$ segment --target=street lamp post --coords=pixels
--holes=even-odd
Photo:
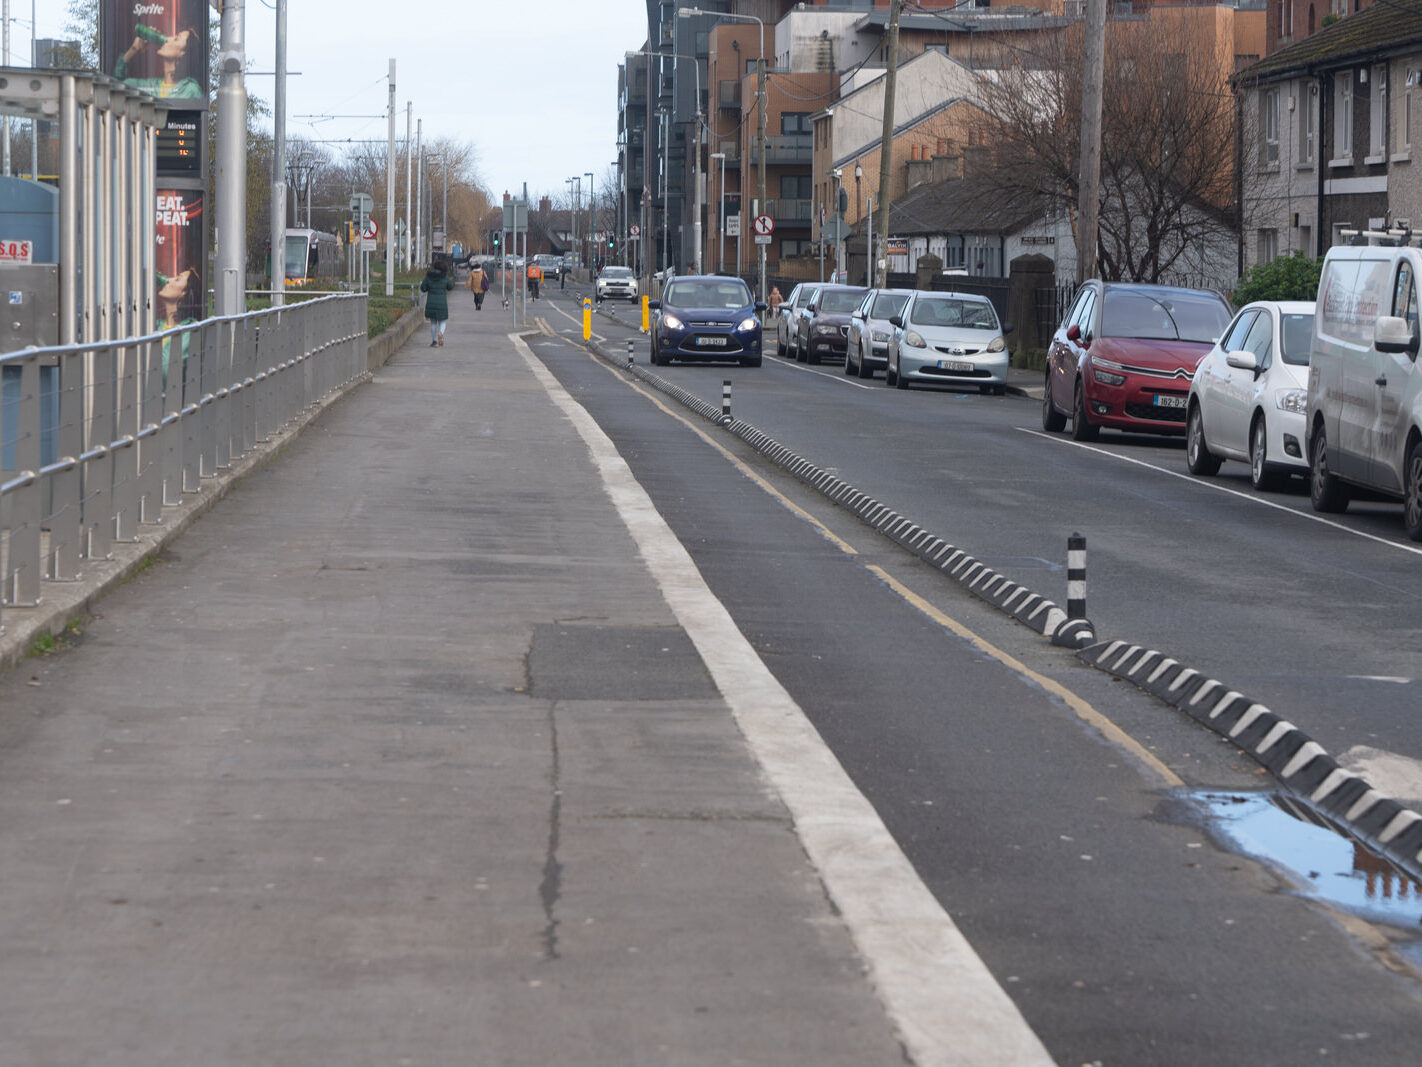
[[[575,190],[571,195],[571,237],[570,248],[576,256],[577,250],[577,218],[579,211],[580,195],[580,176],[566,178],[564,182]]]
[[[836,168],[831,172],[835,182],[834,224],[835,248],[835,281],[838,285],[843,269],[843,232],[845,213],[842,203],[843,194],[842,179],[842,169]]]
[[[734,19],[757,22],[759,29],[760,56],[758,63],[758,98],[757,143],[759,153],[757,214],[765,210],[766,200],[766,73],[764,49],[765,26],[762,19],[755,15],[727,12],[708,12],[696,7],[678,8],[677,17],[711,15],[719,20]],[[766,298],[766,245],[762,243],[757,246],[759,250],[759,298],[762,303]]]
[[[585,266],[589,273],[590,281],[593,277],[592,272],[593,266],[592,262],[594,252],[593,243],[595,188],[593,172],[584,172],[583,175],[589,179],[588,224],[586,229],[587,255],[585,259]]]

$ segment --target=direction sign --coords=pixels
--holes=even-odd
[[[757,235],[763,235],[767,236],[773,233],[775,224],[773,219],[767,215],[758,215],[755,219],[753,225],[754,230]]]

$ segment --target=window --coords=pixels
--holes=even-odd
[[[1407,69],[1404,73],[1399,91],[1392,93],[1392,151],[1395,157],[1405,158],[1410,153],[1410,129],[1412,120],[1413,100],[1418,78],[1415,70]]]
[[[802,113],[786,112],[781,114],[781,133],[787,135],[810,134],[812,131],[808,112]]]
[[[1371,160],[1381,161],[1386,149],[1387,93],[1387,65],[1376,65],[1371,68],[1369,83],[1370,98],[1369,105],[1369,148],[1368,155]]]
[[[1221,342],[1221,348],[1226,352],[1230,352],[1243,350],[1251,328],[1261,313],[1257,311],[1247,311],[1240,314]]]
[[[784,199],[810,199],[813,195],[813,183],[810,175],[788,175],[782,174],[780,178],[780,197]]]
[[[780,255],[787,257],[809,255],[811,250],[811,241],[796,239],[783,239],[780,243]]]
[[[1394,288],[1391,315],[1405,319],[1416,335],[1418,328],[1418,303],[1415,284],[1411,267],[1407,261],[1402,261],[1399,266]]]
[[[1250,331],[1244,343],[1244,349],[1254,354],[1260,368],[1267,367],[1271,361],[1273,333],[1273,322],[1269,315],[1260,314]]]
[[[1313,84],[1304,85],[1300,83],[1299,130],[1299,165],[1311,166],[1315,160],[1317,134],[1318,102],[1317,86]]]
[[[1335,72],[1334,77],[1333,97],[1334,109],[1334,132],[1333,157],[1336,162],[1351,162],[1353,133],[1353,75],[1351,70]]]
[[[1261,128],[1262,138],[1260,163],[1267,168],[1277,168],[1279,161],[1279,141],[1280,91],[1277,87],[1264,91],[1261,106]]]
[[[1259,229],[1257,233],[1257,263],[1267,263],[1277,258],[1279,246],[1278,239],[1278,231],[1274,229]]]

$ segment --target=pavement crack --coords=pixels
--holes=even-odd
[[[550,781],[551,789],[548,837],[543,875],[539,890],[546,921],[543,934],[543,957],[546,961],[559,959],[557,906],[560,898],[562,865],[558,857],[561,827],[561,775],[557,723],[557,703],[549,705],[548,718],[550,745]]]

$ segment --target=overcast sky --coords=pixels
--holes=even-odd
[[[626,52],[641,49],[646,37],[645,0],[461,0],[288,0],[288,134],[315,140],[385,140],[388,60],[396,59],[397,139],[404,139],[406,102],[423,125],[424,140],[447,138],[475,146],[480,180],[497,200],[504,191],[565,195],[568,177],[592,171],[600,185],[616,157],[617,69]],[[275,0],[246,0],[246,38],[249,71],[271,72],[275,64]],[[11,62],[24,66],[30,53],[30,1],[12,0]],[[60,0],[36,0],[37,37],[65,38],[65,6]],[[247,91],[271,103],[274,78],[254,74],[247,79]],[[312,115],[380,117],[315,119]]]

